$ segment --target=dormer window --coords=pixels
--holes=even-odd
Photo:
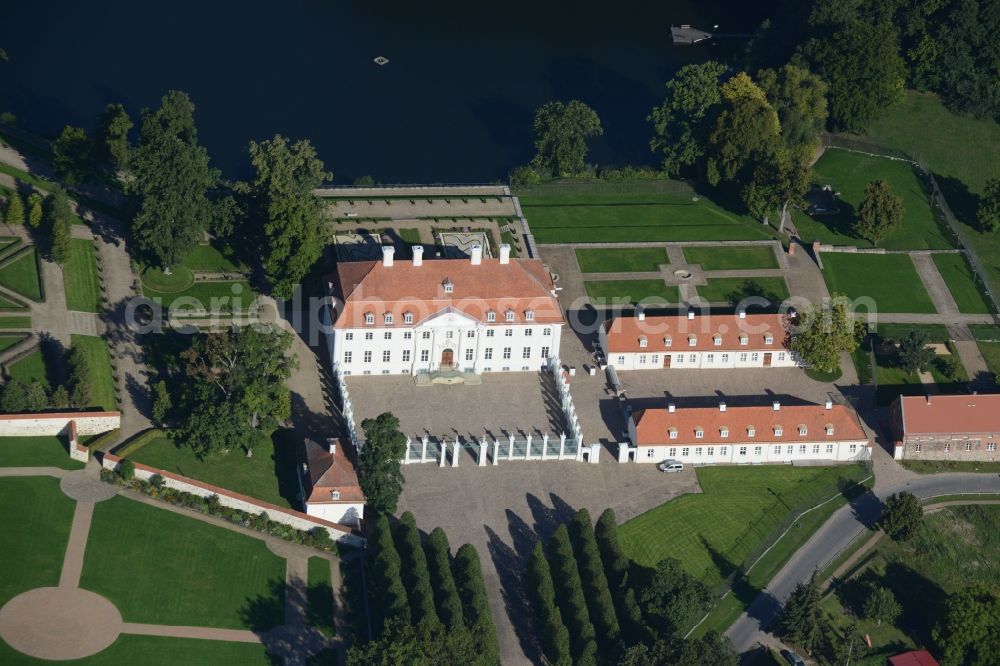
[[[825,427],[826,435],[831,436],[834,434],[834,428],[833,424],[827,424]]]
[[[405,324],[412,324],[414,320],[414,316],[412,312],[405,312],[403,315],[403,320]]]
[[[729,436],[729,431],[728,427],[721,427],[720,430],[720,437],[724,438],[728,438]]]
[[[804,425],[799,425],[798,428],[798,432],[799,436],[805,436],[807,433],[807,427]]]
[[[699,439],[703,438],[704,434],[704,430],[699,427],[695,429],[695,439]]]
[[[778,425],[780,426],[775,426],[773,431],[775,436],[780,438],[783,434],[783,430],[782,426]]]
[[[533,321],[534,319],[534,314],[532,310],[525,310],[524,315],[525,321]]]
[[[647,336],[639,336],[638,341],[640,349],[641,348],[646,348],[648,345],[648,341],[646,337]]]
[[[507,322],[511,322],[515,321],[515,313],[511,310],[507,310],[505,313],[505,319]]]
[[[374,314],[370,312],[364,314],[364,320],[366,325],[373,325],[374,323]]]
[[[722,344],[722,336],[717,334],[713,336],[713,342],[714,346],[721,346]]]
[[[668,433],[669,439],[676,439],[678,435],[678,432],[676,428],[669,428]]]
[[[667,336],[663,338],[664,346],[670,348],[668,347],[672,347],[672,338],[669,336]]]
[[[384,314],[384,322],[387,326],[393,323],[393,316],[391,313],[388,313]]]
[[[486,317],[487,321],[491,323],[496,321],[496,312],[492,310],[491,310],[486,313]]]
[[[773,344],[773,335],[771,334],[766,334],[764,338],[764,340],[765,344],[769,345]]]
[[[450,279],[446,279],[443,283],[443,287],[444,293],[453,293],[454,289],[454,283]]]
[[[334,501],[339,501],[341,495],[339,490],[335,489],[334,488],[331,492],[331,500]]]
[[[692,347],[696,346],[697,342],[697,337],[692,334],[688,336],[688,342],[690,347]]]
[[[747,345],[748,343],[748,336],[746,335],[740,335],[739,342],[740,345]]]
[[[756,430],[754,426],[748,426],[747,431],[747,436],[751,438],[755,437],[756,433]]]

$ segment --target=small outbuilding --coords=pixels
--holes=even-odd
[[[365,496],[361,490],[355,468],[348,454],[349,440],[330,438],[325,446],[309,439],[303,442],[298,451],[300,485],[306,514],[325,520],[357,528],[364,515]]]
[[[926,650],[914,650],[897,655],[889,658],[888,661],[891,666],[939,666],[939,662]]]

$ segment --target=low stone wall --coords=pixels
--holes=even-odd
[[[148,481],[151,477],[158,474],[164,479],[166,487],[204,497],[214,495],[218,496],[220,504],[240,511],[259,514],[265,511],[271,520],[301,530],[310,530],[316,527],[325,528],[332,540],[354,547],[362,547],[365,539],[349,527],[310,516],[304,513],[272,504],[219,487],[135,462],[135,478]],[[103,468],[114,471],[118,468],[122,458],[106,452],[101,461]]]
[[[79,436],[97,435],[120,428],[121,414],[117,412],[79,412],[12,414],[0,415],[0,437],[59,436],[67,436],[69,440],[69,453],[71,458],[86,463],[89,457],[89,449],[79,443]]]

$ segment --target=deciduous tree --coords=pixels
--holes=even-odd
[[[856,349],[859,342],[854,325],[848,310],[848,300],[842,294],[834,294],[830,300],[821,306],[814,305],[798,315],[793,328],[789,333],[788,348],[809,367],[824,373],[831,373],[839,370],[841,354]]]
[[[368,505],[379,513],[394,513],[404,481],[401,469],[401,461],[405,455],[406,438],[399,429],[399,419],[389,412],[385,412],[377,417],[366,419],[361,423],[364,434],[364,444],[358,456],[359,482]]]
[[[913,329],[900,342],[898,353],[899,364],[907,373],[922,372],[927,372],[936,359],[936,352],[928,346],[928,335],[923,329]]]
[[[741,72],[722,85],[720,91],[722,98],[721,110],[715,121],[713,130],[709,136],[707,151],[707,174],[709,182],[714,185],[724,182],[746,180],[754,165],[776,150],[779,144],[780,128],[777,114],[768,102],[764,93],[746,73]]]
[[[134,124],[123,105],[119,103],[107,104],[101,119],[100,126],[100,137],[103,160],[117,168],[122,167],[127,160],[129,148],[129,133]]]
[[[43,200],[41,195],[36,192],[32,192],[28,197],[27,223],[32,228],[38,228],[41,224],[43,220]]]
[[[161,380],[153,384],[153,390],[152,419],[155,424],[161,426],[165,424],[167,416],[172,408],[172,400],[165,381]]]
[[[714,60],[703,63],[683,66],[666,85],[667,92],[663,103],[652,110],[648,120],[653,124],[654,136],[650,143],[652,151],[662,155],[664,171],[671,175],[677,175],[683,167],[695,165],[704,155],[712,120],[721,101],[720,79],[727,68]]]
[[[805,68],[787,64],[778,70],[766,69],[758,72],[757,79],[759,85],[766,95],[768,100],[777,113],[781,128],[781,135],[786,147],[804,157],[803,152],[810,152],[819,145],[820,135],[825,126],[828,117],[827,100],[828,87],[822,79]]]
[[[987,181],[983,195],[981,196],[977,212],[977,217],[981,228],[986,231],[993,232],[1000,230],[1000,179],[992,178]]]
[[[77,408],[85,408],[93,405],[92,396],[92,384],[91,379],[93,370],[90,362],[90,358],[83,347],[74,344],[67,355],[68,377],[68,388],[71,405]]]
[[[61,265],[69,261],[72,244],[72,215],[69,197],[65,190],[58,186],[53,189],[47,200],[47,213],[48,223],[51,240],[51,259]]]
[[[276,296],[287,299],[320,256],[325,240],[321,215],[321,203],[313,192],[323,181],[333,176],[323,171],[323,164],[316,156],[315,150],[309,142],[304,140],[291,144],[282,135],[276,135],[273,139],[261,142],[251,142],[249,150],[255,173],[253,189],[257,204],[257,217],[262,221],[265,246],[263,262],[264,270]]]
[[[447,631],[440,624],[426,623],[415,626],[397,619],[388,623],[382,635],[374,641],[353,645],[347,652],[347,666],[431,666],[457,664],[478,664],[482,657],[479,648],[467,633]]]
[[[72,186],[78,185],[91,177],[93,173],[95,161],[95,155],[94,142],[88,135],[85,129],[66,125],[52,143],[52,165],[57,174],[63,181]]]
[[[708,609],[712,601],[711,592],[705,584],[684,571],[679,561],[673,558],[666,558],[658,562],[649,583],[639,592],[639,599],[645,619],[658,635],[671,636],[686,629],[702,613]]]
[[[908,492],[901,492],[891,495],[886,499],[884,508],[879,521],[879,527],[892,539],[898,541],[906,541],[916,534],[922,524],[923,510],[916,496]]]
[[[976,586],[952,595],[946,601],[943,615],[932,633],[938,648],[937,654],[944,666],[963,666],[969,664],[995,664],[997,656],[1000,652],[1000,597],[984,586]]]
[[[866,619],[875,620],[879,627],[883,621],[890,623],[894,622],[901,612],[901,606],[890,589],[884,586],[876,585],[871,588],[863,606],[863,612]]]
[[[20,194],[15,191],[9,194],[7,198],[7,204],[5,216],[5,222],[9,225],[23,225],[25,221],[25,215],[23,203]]]
[[[854,226],[854,230],[857,235],[877,245],[886,234],[900,226],[905,212],[902,199],[894,194],[890,184],[883,180],[877,180],[868,184],[859,209],[859,213]]]
[[[566,104],[556,101],[546,103],[535,112],[534,125],[536,155],[532,162],[534,166],[555,176],[571,176],[581,173],[584,169],[587,152],[587,139],[604,134],[599,118],[594,110],[579,100],[572,100]]]

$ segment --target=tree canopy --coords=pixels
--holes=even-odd
[[[908,373],[921,372],[927,372],[937,357],[936,352],[928,346],[928,335],[923,329],[913,329],[900,341],[898,356],[900,367]]]
[[[58,176],[66,183],[72,186],[78,185],[90,178],[93,173],[96,158],[93,140],[88,135],[85,129],[78,127],[66,126],[52,142],[52,165]]]
[[[980,227],[985,231],[994,232],[1000,229],[1000,179],[993,178],[988,180],[985,186],[984,192],[980,199],[977,214]]]
[[[709,182],[714,185],[724,182],[746,180],[749,171],[777,149],[780,130],[778,116],[767,100],[765,93],[746,73],[740,72],[721,86],[722,105],[709,138],[707,149],[707,173]]]
[[[898,541],[905,541],[913,537],[917,532],[922,524],[923,510],[916,496],[908,492],[902,492],[891,495],[886,499],[884,508],[879,521],[879,527],[892,539]]]
[[[51,257],[53,261],[61,265],[69,261],[72,243],[72,231],[73,215],[71,210],[69,197],[65,190],[58,186],[52,189],[51,195],[47,198],[45,214],[51,239]]]
[[[855,233],[869,241],[874,245],[878,244],[886,234],[899,227],[905,213],[901,198],[894,194],[890,184],[883,180],[876,180],[867,185],[865,192],[854,227]]]
[[[781,137],[786,147],[799,153],[810,151],[819,145],[820,135],[825,126],[828,116],[827,100],[828,86],[822,79],[805,68],[791,64],[787,64],[779,69],[764,69],[757,74],[757,82],[777,114],[781,129]]]
[[[688,627],[697,616],[707,610],[712,600],[710,588],[686,572],[679,561],[673,558],[665,558],[657,564],[650,580],[639,593],[639,599],[644,617],[653,629],[661,635],[672,635]]]
[[[985,587],[974,587],[949,596],[945,604],[944,612],[933,631],[933,635],[943,666],[961,666],[967,664],[995,664],[997,656],[1000,652],[1000,597]]]
[[[132,231],[140,250],[165,267],[176,265],[202,238],[212,219],[214,208],[208,194],[217,182],[219,173],[210,167],[207,151],[198,144],[193,115],[195,107],[186,93],[171,90],[164,96],[158,109],[142,109],[139,144],[128,153],[127,166],[130,176],[125,183],[126,192],[136,199],[137,211],[132,222]]]
[[[398,620],[391,620],[379,638],[364,644],[351,646],[346,659],[348,666],[396,666],[403,664],[410,666],[437,666],[445,664],[473,664],[479,661],[479,649],[468,632],[447,630],[439,623],[427,621],[414,625]]]
[[[366,419],[361,423],[364,434],[364,444],[358,458],[359,483],[369,506],[379,513],[391,514],[395,511],[398,500],[403,488],[404,479],[401,470],[401,461],[405,454],[406,438],[399,429],[399,419],[388,411],[375,418]]]
[[[290,297],[294,288],[298,284],[321,255],[325,240],[321,215],[321,204],[314,191],[323,181],[333,176],[323,171],[323,166],[311,144],[304,140],[292,143],[279,134],[271,140],[250,143],[249,151],[255,172],[253,185],[258,217],[261,221],[264,235],[263,267],[275,295],[282,298]]]
[[[793,590],[783,607],[779,619],[779,624],[783,635],[795,643],[808,651],[812,651],[820,642],[823,623],[819,604],[821,597],[819,575],[815,571],[807,583],[799,583]]]
[[[128,156],[129,146],[129,140],[128,135],[134,124],[122,104],[108,104],[101,118],[99,139],[101,144],[102,159],[116,168],[124,165]]]
[[[848,310],[848,300],[842,294],[834,294],[830,301],[821,306],[814,305],[798,315],[798,321],[794,330],[790,332],[789,349],[810,367],[825,373],[835,372],[840,366],[840,357],[843,352],[852,352],[858,345],[855,327]]]
[[[566,103],[558,101],[548,102],[535,111],[534,126],[536,155],[532,164],[538,170],[547,172],[556,177],[576,175],[583,171],[588,150],[587,139],[604,134],[599,117],[594,110],[579,100],[572,100]]]
[[[666,85],[667,92],[663,104],[653,109],[648,119],[653,126],[654,136],[650,143],[651,151],[662,155],[664,171],[670,175],[677,175],[683,167],[693,166],[703,157],[713,115],[721,101],[720,80],[726,69],[724,65],[715,61],[683,66]]]

